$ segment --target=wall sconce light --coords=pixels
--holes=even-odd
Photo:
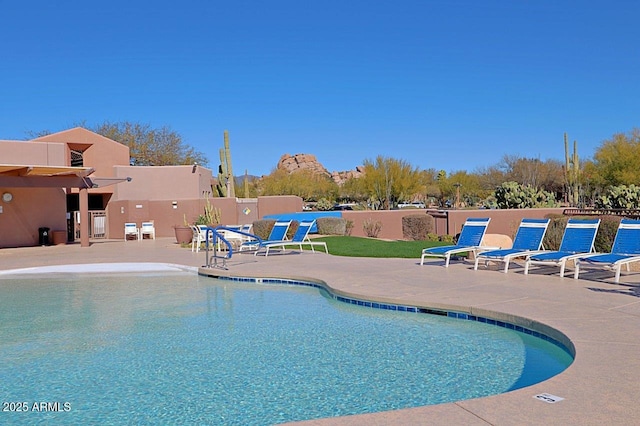
[[[2,194],[2,200],[6,203],[12,202],[13,196],[10,192],[6,192]]]
[[[172,207],[173,209],[177,209],[177,201],[173,201],[172,203]]]

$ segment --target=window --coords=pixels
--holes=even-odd
[[[71,166],[74,167],[82,167],[84,166],[83,161],[83,152],[78,150],[71,150]]]

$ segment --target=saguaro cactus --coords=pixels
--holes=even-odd
[[[224,147],[220,149],[220,163],[218,175],[218,182],[216,188],[219,196],[224,197],[235,197],[235,181],[232,168],[230,149],[229,144],[228,131],[224,130]]]
[[[565,171],[564,169],[568,201],[570,205],[576,207],[579,203],[579,180],[580,176],[579,159],[577,151],[577,141],[574,141],[573,146],[573,155],[569,156],[569,146],[567,133],[564,133],[565,157]]]
[[[244,198],[249,198],[249,186],[248,171],[249,170],[245,169],[245,175],[243,184],[244,186]]]

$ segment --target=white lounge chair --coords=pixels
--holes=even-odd
[[[636,262],[640,262],[640,220],[626,219],[622,219],[619,225],[610,253],[598,253],[580,257],[576,261],[574,273],[574,278],[578,280],[580,269],[584,266],[599,267],[615,271],[615,283],[619,282],[622,266],[626,265],[628,271],[630,263]]]
[[[467,252],[473,252],[475,256],[481,248],[480,246],[491,218],[468,218],[462,228],[457,244],[453,245],[426,248],[422,250],[420,265],[423,265],[425,257],[441,257],[445,258],[445,267],[449,267],[450,258],[452,254]]]
[[[543,250],[543,241],[550,219],[528,219],[524,218],[521,222],[513,242],[512,248],[508,249],[491,250],[479,253],[475,260],[474,270],[477,270],[479,261],[484,260],[486,267],[490,261],[499,262],[504,262],[504,272],[507,273],[509,266],[511,260],[519,257],[523,257],[535,254]]]
[[[600,220],[601,219],[574,219],[572,218],[568,220],[560,246],[557,251],[547,251],[541,252],[528,256],[525,265],[524,274],[528,274],[530,265],[548,265],[560,267],[560,277],[564,277],[566,262],[570,260],[574,260],[584,255],[595,251],[594,244]]]

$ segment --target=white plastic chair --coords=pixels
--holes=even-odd
[[[193,233],[191,247],[192,252],[199,252],[200,247],[202,242],[204,242],[206,237],[205,236],[206,232],[201,228],[198,226],[192,225],[191,228]]]
[[[245,224],[241,226],[240,231],[247,233],[251,233],[253,224],[251,223],[247,224]],[[250,240],[252,238],[250,237],[245,235],[241,235],[242,241],[242,242],[246,242]]]
[[[140,234],[140,239],[144,239],[144,236],[147,235],[152,239],[155,240],[155,230],[154,223],[151,221],[147,222],[142,222],[141,227],[139,232]]]
[[[140,235],[139,230],[136,223],[125,223],[124,238],[125,242],[126,241],[130,238],[127,237],[134,236],[136,240],[140,240]]]

